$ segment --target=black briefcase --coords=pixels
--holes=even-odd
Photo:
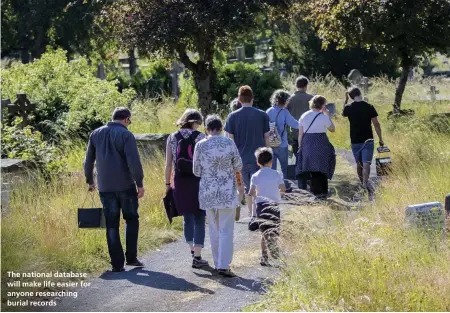
[[[81,228],[105,228],[106,226],[104,214],[103,212],[103,208],[78,208],[78,227]]]

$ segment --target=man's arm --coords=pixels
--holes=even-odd
[[[269,137],[270,132],[268,132],[264,134],[265,145],[266,147],[270,147],[270,135]]]
[[[384,146],[384,143],[382,137],[382,133],[381,126],[377,118],[378,117],[375,117],[371,119],[374,126],[376,132],[379,139],[379,142],[380,146]]]
[[[95,186],[93,174],[95,161],[96,158],[95,153],[95,147],[93,143],[92,133],[89,139],[86,154],[84,161],[84,169],[86,180],[86,182],[89,186],[89,190],[92,191],[95,189]]]
[[[124,147],[124,151],[126,159],[127,164],[130,170],[132,176],[135,181],[138,188],[138,198],[142,197],[144,193],[143,182],[144,175],[136,142],[136,140],[133,134],[129,133],[125,140]]]

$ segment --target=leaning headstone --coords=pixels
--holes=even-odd
[[[440,231],[444,230],[445,218],[444,211],[441,203],[437,202],[430,202],[421,204],[411,205],[406,208],[405,217],[406,224],[410,226],[415,226],[421,229],[428,231]]]
[[[331,116],[335,116],[336,114],[336,107],[335,103],[328,103],[327,105],[326,103],[326,108],[327,108],[331,115]]]
[[[357,69],[352,69],[348,75],[347,78],[351,84],[356,86],[360,86],[362,82],[363,76],[359,70]]]

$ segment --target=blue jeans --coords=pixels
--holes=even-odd
[[[288,172],[287,174],[288,168],[288,147],[276,147],[278,148],[273,148],[273,158],[272,169],[276,170],[277,168],[277,160],[279,160],[281,166],[281,170],[283,174],[285,186],[288,190],[290,187],[290,182],[286,179]]]
[[[371,141],[367,141],[364,143],[353,144],[351,145],[353,154],[356,162],[359,164],[368,163],[370,164],[372,162],[374,151],[374,142],[372,139]]]
[[[126,228],[125,232],[126,240],[126,251],[125,255],[128,262],[136,261],[137,257],[137,249],[139,226],[138,201],[136,187],[128,190],[119,192],[100,192],[100,198],[103,205],[106,225],[106,232],[108,248],[112,266],[116,268],[120,268],[124,266],[125,259],[120,237],[119,227],[120,227],[120,210],[126,222]]]
[[[202,211],[196,214],[187,214],[183,215],[184,219],[184,234],[186,242],[194,246],[200,247],[204,247],[205,233],[205,211]]]
[[[245,188],[245,194],[249,194],[248,193],[250,190],[250,183],[252,175],[253,175],[260,170],[259,166],[255,163],[256,164],[243,164],[243,166],[241,172],[242,178]]]

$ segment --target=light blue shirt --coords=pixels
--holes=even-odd
[[[281,142],[280,147],[288,147],[288,139],[287,132],[288,134],[287,126],[295,129],[299,129],[299,123],[290,113],[286,108],[282,108],[277,105],[274,105],[265,112],[269,115],[270,122],[275,122],[275,118],[277,118],[276,124],[278,132],[281,137]],[[276,117],[278,113],[278,118]],[[282,110],[282,112],[279,111]]]
[[[281,196],[279,186],[285,183],[284,182],[282,174],[270,168],[263,167],[256,173],[251,177],[251,183],[250,188],[256,190],[256,203],[268,202],[272,202],[279,203],[281,200]]]

